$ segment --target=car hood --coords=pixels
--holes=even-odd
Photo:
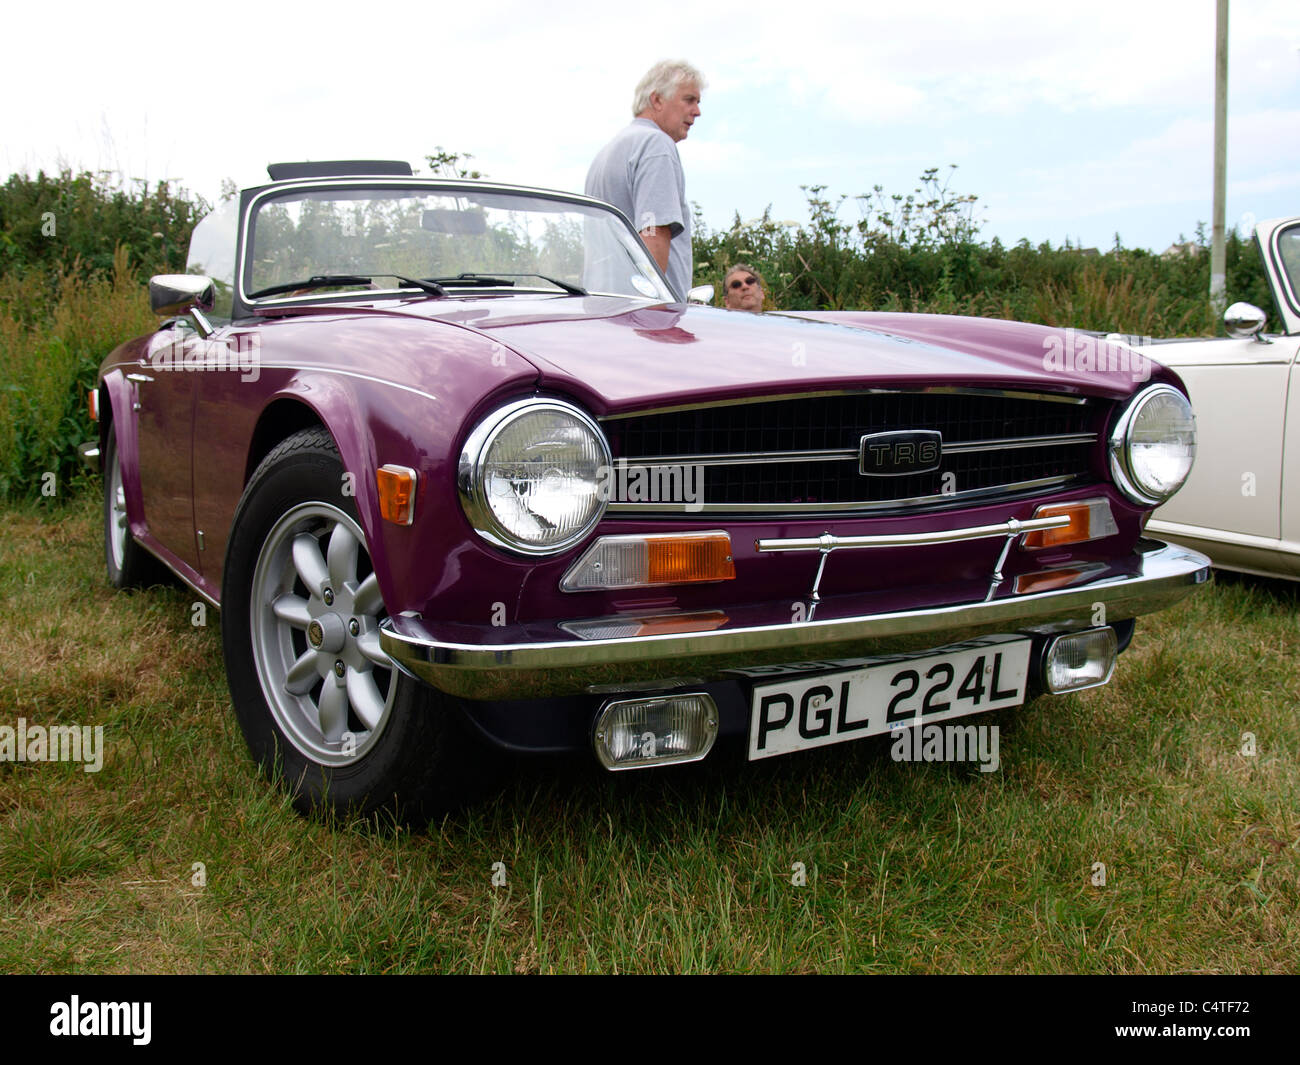
[[[393,311],[425,316],[479,332],[529,360],[540,372],[539,386],[579,395],[598,413],[676,404],[707,394],[711,400],[846,388],[915,388],[937,384],[1058,392],[1113,398],[1128,396],[1152,368],[1145,364],[1143,373],[1052,364],[1049,357],[1069,331],[1014,322],[948,316],[820,312],[762,315],[680,304],[649,304],[634,299],[519,295],[510,297],[433,301],[414,300]]]

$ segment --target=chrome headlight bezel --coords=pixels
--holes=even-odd
[[[1110,472],[1117,486],[1128,499],[1144,507],[1155,507],[1167,502],[1185,484],[1194,464],[1196,448],[1195,415],[1187,398],[1181,391],[1167,384],[1157,384],[1144,389],[1131,399],[1117,418],[1108,440],[1108,455]],[[1173,489],[1162,493],[1143,481],[1135,467],[1132,451],[1132,434],[1140,414],[1153,399],[1165,396],[1172,397],[1185,407],[1191,426],[1191,453],[1187,471]]]
[[[500,520],[490,504],[485,487],[485,467],[492,445],[503,431],[522,417],[542,411],[558,412],[570,418],[590,434],[600,449],[602,469],[612,468],[611,453],[607,438],[598,423],[582,409],[567,401],[534,397],[505,404],[486,415],[469,434],[458,459],[457,488],[464,511],[472,527],[487,542],[515,553],[533,557],[558,555],[570,549],[588,537],[603,517],[609,500],[599,492],[599,473],[595,485],[598,504],[584,523],[562,540],[541,544],[521,538]]]

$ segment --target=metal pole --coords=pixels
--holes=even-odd
[[[1214,158],[1214,178],[1211,262],[1209,296],[1215,316],[1221,316],[1226,302],[1225,223],[1227,73],[1228,59],[1228,0],[1216,0],[1216,15]]]

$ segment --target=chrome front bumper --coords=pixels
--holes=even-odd
[[[1118,562],[1084,585],[906,611],[866,612],[871,596],[845,596],[822,600],[814,621],[772,623],[785,606],[644,618],[627,616],[572,622],[494,628],[437,623],[406,616],[389,617],[381,625],[381,646],[399,668],[449,694],[472,699],[527,699],[576,694],[616,685],[629,690],[670,677],[714,679],[730,670],[770,664],[916,651],[995,633],[1048,633],[1072,631],[1130,619],[1174,605],[1210,578],[1210,559],[1185,548],[1147,540],[1136,555]],[[652,634],[581,638],[582,629],[650,629]],[[696,631],[670,631],[678,617],[683,629]]]

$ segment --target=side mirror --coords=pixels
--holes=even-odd
[[[184,314],[196,309],[205,312],[213,310],[215,302],[215,285],[209,277],[183,274],[179,275],[157,275],[151,278],[149,285],[150,302],[153,313],[166,317]]]
[[[687,294],[686,301],[689,304],[693,304],[710,305],[714,298],[715,290],[713,284],[707,284],[691,288]]]
[[[1237,302],[1227,308],[1223,317],[1225,329],[1228,336],[1237,339],[1246,339],[1257,336],[1261,331],[1266,321],[1266,313],[1254,305],[1244,302]]]

